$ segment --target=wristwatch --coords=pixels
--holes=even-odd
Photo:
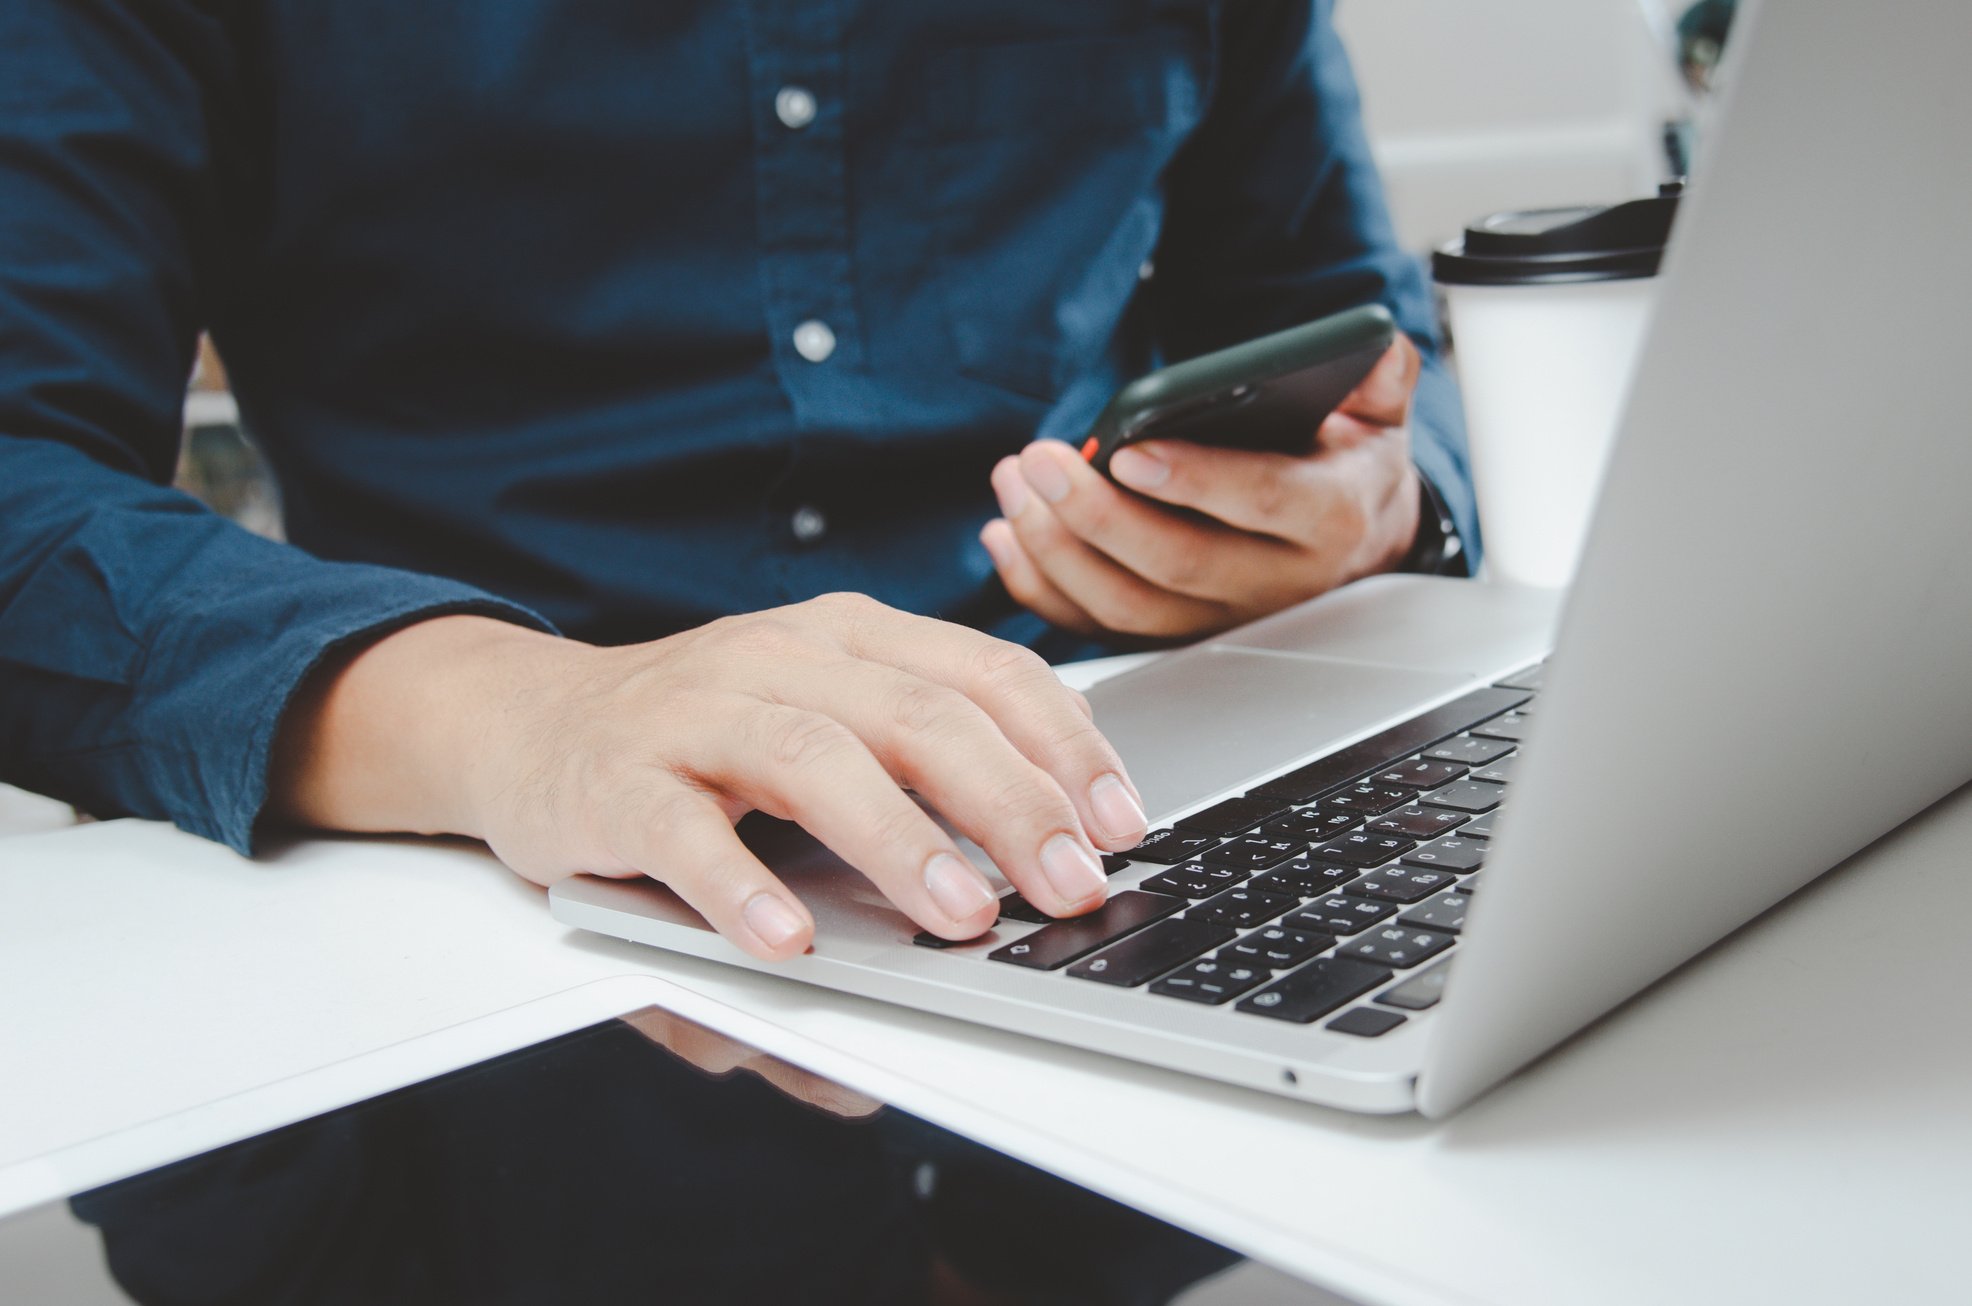
[[[1419,524],[1412,546],[1398,566],[1397,571],[1409,573],[1464,576],[1467,572],[1463,545],[1455,522],[1440,493],[1429,477],[1420,470],[1418,474],[1419,494]]]

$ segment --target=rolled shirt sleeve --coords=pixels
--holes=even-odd
[[[1434,300],[1420,260],[1398,243],[1364,129],[1355,75],[1333,23],[1333,0],[1230,5],[1223,11],[1216,91],[1210,114],[1170,168],[1168,217],[1156,257],[1155,311],[1160,348],[1170,356],[1187,357],[1372,301],[1386,305],[1424,356],[1412,423],[1413,461],[1439,492],[1459,530],[1467,566],[1478,565],[1480,538],[1458,390],[1441,357]]]
[[[283,709],[307,672],[335,647],[427,616],[473,611],[540,626],[533,614],[467,586],[386,568],[330,563],[248,533],[167,486],[180,440],[180,405],[200,319],[199,296],[220,282],[200,275],[222,245],[207,106],[229,77],[231,53],[219,29],[196,5],[162,2],[137,7],[92,0],[13,0],[0,11],[0,779],[72,802],[95,814],[159,817],[248,852],[266,796],[269,756]]]

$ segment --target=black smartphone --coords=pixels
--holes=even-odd
[[[1109,460],[1118,448],[1149,439],[1181,439],[1203,444],[1294,453],[1310,451],[1318,426],[1369,373],[1395,338],[1397,328],[1387,308],[1373,303],[1163,368],[1126,385],[1109,402],[1080,448],[1083,458],[1107,476]]]

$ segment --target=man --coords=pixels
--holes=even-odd
[[[903,788],[930,799],[1040,908],[1068,915],[1102,899],[1097,852],[1130,847],[1145,819],[1119,758],[1041,659],[1123,637],[1176,641],[1224,628],[1382,569],[1451,567],[1476,531],[1454,395],[1435,358],[1420,271],[1393,244],[1327,0],[664,4],[549,0],[436,8],[377,0],[12,0],[0,14],[0,701],[4,777],[106,814],[161,816],[247,852],[262,823],[473,835],[537,883],[578,872],[661,877],[743,948],[772,959],[805,949],[813,922],[732,832],[751,808],[800,821],[860,869],[927,930],[967,938],[993,921],[992,892]],[[1108,394],[1147,368],[1375,299],[1409,331],[1303,458],[1153,443],[1116,460],[1111,486],[1069,454]],[[217,338],[248,421],[282,479],[291,547],[253,539],[169,490],[182,383],[200,328]]]

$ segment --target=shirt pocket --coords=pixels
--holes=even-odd
[[[958,370],[1002,387],[1050,401],[1109,347],[1158,237],[1163,211],[1159,175],[1199,120],[1208,96],[1209,51],[1180,31],[1164,29],[1139,34],[972,46],[946,50],[924,64],[923,118],[931,149],[925,176],[933,259]]]

